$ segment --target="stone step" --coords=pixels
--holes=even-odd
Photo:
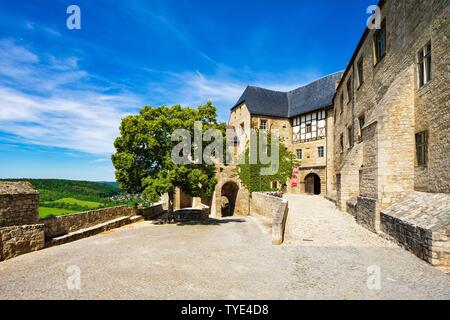
[[[135,216],[130,217],[131,224],[132,223],[136,223],[140,222],[145,221],[145,218],[143,216],[137,215]]]
[[[139,222],[145,219],[141,216],[134,216],[130,217],[128,216],[124,216],[113,220],[87,228],[76,231],[62,236],[53,238],[46,243],[46,248],[64,244],[75,241],[85,238],[93,236],[106,231],[118,228],[134,223]]]

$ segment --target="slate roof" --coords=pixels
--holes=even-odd
[[[290,118],[306,113],[327,107],[333,104],[333,100],[336,90],[336,82],[341,79],[343,72],[337,72],[294,90],[289,92],[284,92],[276,91],[250,86],[248,86],[233,108],[234,109],[245,102],[251,114],[277,117]]]

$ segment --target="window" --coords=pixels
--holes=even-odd
[[[360,58],[360,59],[357,66],[358,76],[358,88],[359,86],[360,88],[364,81],[364,62],[363,58]]]
[[[379,63],[384,57],[386,53],[386,23],[384,19],[381,26],[381,29],[377,30],[374,35],[374,50],[375,64]]]
[[[306,124],[306,133],[312,133],[312,124]]]
[[[362,131],[363,128],[365,124],[365,115],[361,115],[359,118],[359,122],[360,130]]]
[[[344,137],[342,133],[340,136],[340,142],[341,152],[345,151],[344,150]]]
[[[278,189],[278,181],[273,181],[271,184],[272,189]]]
[[[233,143],[235,147],[239,146],[239,138],[236,136],[234,136],[233,141]]]
[[[241,123],[240,128],[240,133],[243,134],[245,133],[245,123]]]
[[[421,87],[428,83],[432,78],[432,60],[431,47],[431,43],[428,43],[423,49],[419,51],[418,55],[418,59],[419,87]]]
[[[348,130],[348,134],[349,148],[352,148],[354,145],[353,128],[352,126],[349,126],[347,130]]]
[[[318,157],[320,158],[324,158],[324,148],[325,147],[321,146],[319,147],[318,148]]]
[[[296,153],[297,160],[301,160],[302,158],[302,149],[298,149],[297,148]]]
[[[347,82],[347,90],[348,102],[350,102],[351,101],[353,97],[352,82],[352,76],[350,76]]]
[[[358,118],[359,122],[359,127],[360,133],[359,140],[361,143],[362,139],[363,127],[364,127],[365,123],[365,115],[362,115]]]
[[[342,93],[340,97],[340,112],[342,115],[344,108],[344,94]]]
[[[416,141],[417,165],[422,166],[426,166],[427,164],[428,143],[428,134],[427,131],[416,134]]]
[[[260,130],[267,130],[267,126],[268,122],[267,120],[260,120]]]

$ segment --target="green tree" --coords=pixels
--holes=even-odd
[[[261,169],[268,168],[273,164],[262,164],[258,156],[256,163],[252,164],[250,160],[250,145],[247,145],[244,153],[240,156],[244,158],[237,167],[236,174],[239,177],[243,184],[249,192],[262,192],[279,191],[276,189],[272,188],[272,182],[277,181],[282,186],[287,184],[288,179],[292,177],[292,170],[294,165],[299,165],[300,163],[296,161],[293,153],[286,148],[282,141],[279,141],[278,170],[275,174],[269,175],[265,175],[261,174]],[[266,150],[266,154],[271,155],[272,142],[272,136],[269,132],[264,139],[267,139]],[[260,136],[257,131],[256,136],[257,140],[255,144],[257,154],[259,155],[260,142],[259,144]]]
[[[216,108],[209,102],[197,109],[189,108],[183,108],[179,105],[168,107],[164,106],[156,108],[144,107],[138,115],[129,116],[123,119],[120,128],[120,135],[115,142],[116,153],[111,157],[116,170],[115,173],[116,179],[122,189],[130,193],[142,193],[147,200],[154,203],[158,201],[163,194],[167,193],[169,197],[169,221],[173,215],[174,195],[177,187],[187,194],[193,197],[211,196],[217,182],[215,176],[215,166],[206,164],[175,164],[171,157],[172,150],[179,143],[172,141],[172,135],[175,130],[183,129],[189,131],[193,138],[195,122],[201,122],[203,132],[209,129],[219,129],[224,130],[225,126],[217,122]]]

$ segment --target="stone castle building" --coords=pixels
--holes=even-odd
[[[336,73],[289,92],[281,92],[249,86],[231,110],[229,125],[236,131],[236,153],[243,152],[248,141],[251,127],[263,130],[278,129],[283,142],[301,162],[301,166],[293,169],[293,175],[287,187],[287,192],[323,195],[336,202],[339,208],[352,214],[358,222],[374,232],[383,232],[425,260],[435,265],[450,266],[450,40],[450,4],[448,0],[382,0],[379,4],[382,16],[380,29],[366,29],[345,71]],[[228,198],[233,213],[246,214],[250,211],[249,196],[229,167],[221,167],[218,173],[218,183],[212,206],[212,215],[221,216],[222,197]],[[276,181],[270,188],[281,188]]]
[[[333,99],[337,85],[343,73],[338,72],[289,92],[281,92],[255,87],[248,87],[232,109],[229,124],[237,134],[239,145],[239,152],[243,152],[248,143],[251,129],[268,130],[278,130],[281,141],[295,156],[301,165],[293,170],[293,177],[287,187],[288,191],[294,193],[326,194],[328,189],[332,189],[332,185],[328,183],[327,158],[330,146],[327,139],[327,134],[333,127]],[[280,189],[278,182],[274,181],[271,186],[264,186],[265,188]]]

